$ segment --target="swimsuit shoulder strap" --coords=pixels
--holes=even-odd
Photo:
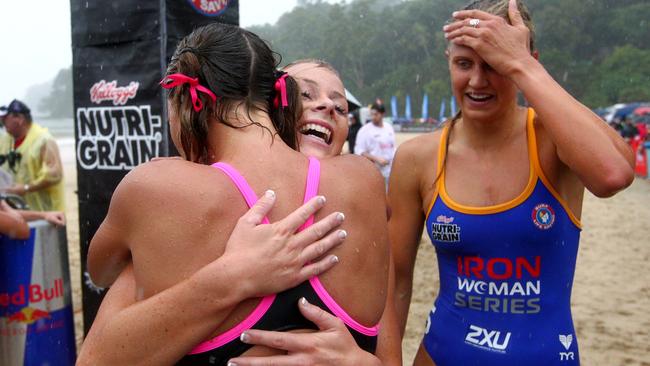
[[[242,195],[246,202],[249,208],[253,206],[257,202],[258,198],[257,196],[246,180],[235,168],[228,164],[223,162],[218,162],[211,165],[216,168],[222,171],[230,178],[233,183],[238,189]],[[263,222],[265,225],[270,223],[267,217],[264,217]]]
[[[309,157],[309,164],[303,203],[305,203],[314,197],[318,194],[320,179],[320,162],[317,158],[313,157]],[[313,224],[314,220],[313,214],[299,229],[299,232],[307,228]]]

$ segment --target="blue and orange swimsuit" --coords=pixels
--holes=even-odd
[[[241,333],[251,328],[274,331],[287,331],[301,329],[318,329],[313,323],[305,318],[300,312],[297,305],[299,299],[304,296],[310,303],[318,306],[341,319],[345,324],[360,348],[372,353],[376,350],[378,326],[366,327],[354,320],[330,295],[316,275],[299,285],[283,292],[264,297],[250,314],[240,323],[229,330],[197,346],[176,365],[226,365],[229,359],[239,356],[252,347],[239,340]],[[247,205],[251,207],[256,203],[257,197],[243,176],[230,165],[220,162],[212,166],[221,170],[233,181],[246,201]],[[304,200],[305,204],[318,193],[320,177],[320,162],[316,159],[310,157]],[[314,221],[313,215],[299,230],[303,230],[312,225]],[[269,220],[265,217],[263,223],[268,224]]]
[[[440,291],[428,318],[423,343],[429,355],[438,366],[453,365],[541,365],[579,365],[578,345],[571,315],[570,299],[581,227],[579,221],[545,176],[539,162],[534,126],[534,111],[529,108],[526,126],[530,172],[528,184],[519,196],[509,202],[487,207],[469,207],[454,202],[445,189],[444,161],[448,127],[443,130],[439,149],[437,170],[440,174],[426,221],[427,230],[437,253],[440,279]]]

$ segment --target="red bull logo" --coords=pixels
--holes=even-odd
[[[204,15],[213,17],[218,15],[225,11],[229,4],[229,0],[188,0],[194,9],[200,13]]]
[[[18,285],[18,291],[11,293],[0,293],[0,307],[17,306],[40,303],[42,301],[50,301],[59,298],[63,298],[64,294],[63,279],[61,278],[55,280],[52,287],[45,287],[40,284]]]
[[[26,307],[17,312],[8,316],[8,323],[16,322],[21,323],[31,324],[39,320],[44,319],[51,319],[50,313],[46,311],[29,307]]]

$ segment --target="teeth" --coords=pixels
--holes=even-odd
[[[304,134],[311,130],[319,133],[323,135],[326,143],[329,143],[331,135],[331,131],[325,127],[322,126],[317,124],[311,123],[307,123],[301,127],[300,132]],[[318,137],[320,136],[315,136]]]
[[[491,95],[489,94],[482,94],[468,93],[469,96],[474,99],[487,99],[491,97]]]

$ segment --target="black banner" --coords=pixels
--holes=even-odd
[[[104,2],[81,0],[71,0],[76,153],[77,167],[84,330],[89,331],[105,290],[94,287],[87,273],[86,262],[89,242],[106,215],[112,193],[119,182],[128,171],[154,157],[174,155],[175,151],[168,132],[164,94],[158,84],[177,42],[195,28],[215,21],[238,25],[238,0],[161,0],[157,1],[119,0]]]

